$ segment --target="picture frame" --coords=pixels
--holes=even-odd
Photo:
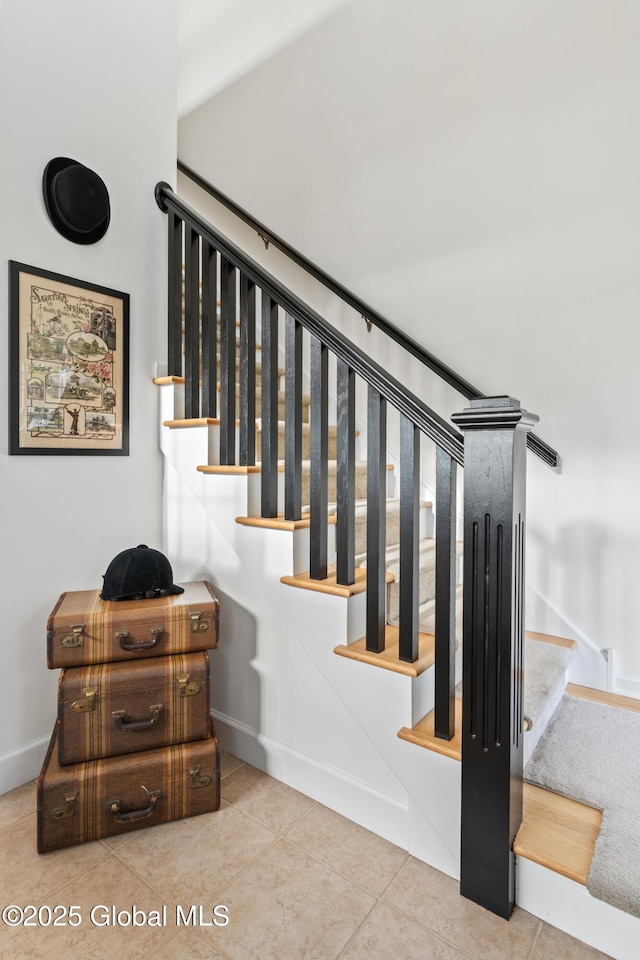
[[[9,260],[9,448],[10,455],[129,455],[129,294]]]

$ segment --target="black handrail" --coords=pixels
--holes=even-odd
[[[178,217],[197,229],[199,234],[292,316],[370,384],[396,408],[462,465],[464,461],[463,443],[460,434],[443,419],[352,343],[251,258],[216,230],[196,211],[178,197],[166,182],[156,184],[155,192],[156,202],[163,212],[173,211]]]
[[[230,210],[240,219],[256,230],[266,244],[271,244],[361,314],[363,318],[378,328],[469,400],[483,398],[487,396],[420,345],[349,290],[307,258],[211,184],[186,164],[178,159],[176,168],[212,197]],[[551,467],[559,467],[559,456],[557,452],[533,433],[528,433],[527,447]]]

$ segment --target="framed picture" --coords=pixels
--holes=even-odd
[[[129,455],[129,295],[9,260],[10,326],[10,454]]]

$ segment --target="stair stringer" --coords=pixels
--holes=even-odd
[[[356,724],[340,700],[303,651],[261,584],[251,580],[250,596],[246,588],[248,573],[233,544],[209,515],[205,504],[189,487],[171,462],[165,463],[165,492],[171,507],[164,546],[172,561],[175,580],[204,578],[210,581],[221,601],[220,646],[212,655],[212,710],[222,745],[254,765],[401,846],[407,849],[409,812],[406,792]],[[225,486],[241,489],[240,477],[207,477],[202,481],[223,480]],[[299,720],[293,736],[286,724],[286,715],[296,709]],[[280,668],[286,659],[289,671],[295,673],[296,683],[288,682]],[[311,750],[300,746],[301,735],[312,739]],[[225,512],[233,498],[229,496],[220,509]],[[309,726],[309,713],[319,718]]]
[[[451,876],[459,876],[459,765],[447,758],[417,750],[396,737],[397,729],[412,722],[412,688],[416,687],[421,710],[424,706],[426,676],[414,679],[346,660],[333,654],[333,647],[364,632],[363,596],[348,600],[295,590],[279,584],[279,575],[287,573],[300,549],[292,543],[306,536],[306,531],[287,532],[246,528],[235,523],[235,516],[246,514],[251,482],[259,482],[259,476],[205,476],[194,468],[205,459],[205,427],[161,430],[162,446],[169,468],[166,495],[167,550],[177,570],[202,571],[202,550],[207,555],[206,569],[215,570],[214,584],[226,593],[239,568],[252,579],[252,606],[265,610],[256,600],[258,593],[274,596],[269,618],[277,611],[281,635],[290,634],[308,655],[370,743],[408,793],[405,849]],[[200,506],[207,520],[200,524],[200,546],[195,549],[193,533],[186,532],[195,525],[178,515],[180,501],[185,499],[186,491]],[[363,822],[363,809],[359,805],[343,812],[358,822]],[[226,556],[220,570],[220,544],[224,543]],[[388,836],[388,826],[375,831]],[[378,709],[380,702],[388,705],[383,712]],[[333,805],[328,798],[317,796],[323,802]],[[211,554],[211,544],[215,544],[217,556]],[[345,733],[340,731],[339,739],[343,745]],[[209,527],[209,534],[203,535],[204,526]],[[290,623],[300,624],[293,630]]]

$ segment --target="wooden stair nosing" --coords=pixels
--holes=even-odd
[[[270,529],[288,531],[310,528],[310,518],[309,514],[297,520],[286,520],[283,514],[279,514],[276,518],[269,518],[254,516],[241,516],[235,518],[235,522],[241,525],[265,529]],[[336,523],[336,515],[329,515],[327,521],[329,525]]]
[[[462,698],[455,697],[455,733],[453,738],[449,741],[436,737],[434,729],[434,709],[425,716],[412,728],[404,727],[398,732],[397,736],[406,741],[441,754],[457,761],[461,761],[462,745],[461,740],[462,718]]]
[[[541,633],[534,631],[525,630],[525,634],[526,638],[559,646],[565,647],[568,649],[575,649],[577,645],[575,641],[570,639],[548,634]]]
[[[523,786],[523,821],[514,843],[513,852],[585,886],[589,871],[602,818],[600,810],[524,781]],[[398,733],[399,738],[431,750],[459,762],[461,758],[461,732],[462,700],[456,697],[456,734],[450,742],[435,737],[433,711],[426,715],[412,728],[402,728]]]
[[[336,565],[330,565],[327,569],[327,577],[322,580],[311,579],[309,571],[300,574],[280,577],[280,582],[286,585],[346,598],[359,594],[366,591],[366,569],[356,568],[355,573],[355,582],[350,585],[338,584],[336,578]]]
[[[523,786],[523,820],[513,845],[514,853],[570,879],[582,885],[586,884],[602,819],[602,811],[532,784],[525,782]]]
[[[220,426],[220,418],[210,418],[200,417],[198,418],[194,418],[171,420],[163,421],[163,426],[173,429],[176,428],[199,427],[204,426]],[[237,421],[235,425],[239,425],[239,421]]]
[[[633,698],[588,687],[576,684],[568,683],[566,690],[567,694],[577,698],[589,700],[598,703],[635,712],[640,712],[640,700]]]
[[[366,636],[350,644],[341,644],[334,648],[335,654],[363,663],[414,678],[418,676],[434,664],[435,658],[435,639],[431,634],[419,633],[419,655],[417,660],[412,663],[400,660],[398,656],[398,647],[399,627],[385,624],[385,650],[380,653],[371,652],[366,650]]]

